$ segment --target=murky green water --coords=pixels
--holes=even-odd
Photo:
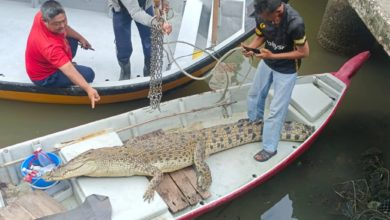
[[[11,101],[0,100],[0,148],[5,147],[20,142],[76,126],[118,114],[149,105],[149,100],[143,100],[105,105],[99,105],[93,110],[88,105],[57,105],[47,104],[27,103]],[[202,82],[196,82],[184,87],[164,95],[163,101],[193,94],[200,91],[206,91],[208,88],[206,83]]]
[[[345,219],[336,212],[335,202],[336,196],[332,189],[333,184],[348,180],[362,177],[359,161],[360,155],[369,147],[377,147],[384,151],[385,166],[390,167],[390,95],[390,60],[383,52],[375,53],[354,78],[342,104],[329,124],[310,149],[287,168],[262,185],[231,202],[199,218],[201,220],[211,219],[238,220],[266,219],[275,220],[293,219],[306,220]],[[0,147],[4,147],[12,144],[117,114],[140,107],[148,105],[148,100],[106,105],[100,105],[93,111],[87,106],[72,106],[25,103],[9,101],[0,101]],[[320,48],[316,41],[316,36],[327,0],[306,1],[302,0],[292,0],[291,3],[304,17],[311,50],[310,57],[305,59],[300,74],[305,74],[336,71],[348,57],[335,55]],[[163,96],[165,100],[188,95],[207,90],[207,84],[203,82],[196,82]]]

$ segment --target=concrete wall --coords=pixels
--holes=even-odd
[[[369,50],[375,45],[375,39],[365,25],[351,6],[349,5],[348,0],[328,0],[327,6],[324,14],[318,35],[318,41],[321,46],[326,49],[333,52],[350,56],[365,50]]]
[[[379,43],[390,56],[390,0],[328,0],[327,6],[323,18],[318,35],[319,44],[326,49],[341,54],[349,55],[357,53],[364,50],[370,50]]]
[[[390,0],[348,0],[349,4],[352,6],[364,23],[375,37],[378,42],[382,45],[386,52],[390,55]]]

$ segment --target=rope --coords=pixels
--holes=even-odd
[[[224,60],[234,52],[241,49],[240,47],[237,47],[230,50],[219,59],[214,55],[205,49],[203,49],[192,44],[187,42],[181,41],[173,41],[169,42],[165,42],[163,43],[167,45],[169,54],[172,58],[173,56],[173,54],[171,48],[168,46],[171,44],[175,44],[179,43],[186,44],[193,47],[206,53],[210,56],[216,61],[217,61],[216,65],[213,68],[209,73],[202,77],[196,77],[192,75],[183,69],[177,62],[177,60],[178,58],[174,58],[173,61],[174,64],[178,67],[180,71],[188,77],[195,80],[204,80],[208,78],[214,74],[215,67],[216,68],[217,68],[223,60]],[[186,56],[183,56],[179,58],[185,57]],[[164,50],[166,50],[165,47]]]
[[[230,50],[219,59],[213,54],[208,51],[207,49],[203,49],[193,44],[183,41],[172,41],[170,42],[165,42],[163,43],[167,45],[168,51],[167,53],[172,57],[173,57],[173,62],[181,72],[191,79],[201,81],[201,80],[205,80],[212,76],[217,72],[215,71],[224,60],[236,51],[242,49],[239,47],[237,47]],[[172,44],[178,44],[176,43],[186,44],[206,53],[216,61],[217,61],[216,65],[210,70],[210,72],[202,77],[197,77],[192,75],[183,69],[177,62],[178,58],[174,58],[173,53],[169,45]],[[227,71],[223,68],[222,68],[225,74],[226,79],[227,79],[225,87],[220,100],[216,103],[223,101],[224,100],[228,90],[229,90],[229,84],[230,84],[228,75]],[[242,82],[244,82],[248,76],[250,72],[251,68],[249,68],[245,75],[244,79],[239,85],[240,88],[242,84]],[[251,67],[253,63],[253,58],[252,58],[248,60],[250,60]],[[163,51],[166,51],[165,47]],[[184,57],[186,56],[182,56],[180,58]]]

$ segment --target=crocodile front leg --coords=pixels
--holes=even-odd
[[[205,142],[203,140],[197,142],[194,154],[194,162],[195,168],[197,172],[197,185],[201,190],[205,191],[210,187],[212,180],[211,173],[209,167],[205,162],[206,156]]]
[[[156,167],[150,165],[149,167],[148,165],[144,171],[149,174],[147,175],[153,176],[146,191],[143,196],[145,202],[146,200],[149,204],[153,199],[154,197],[154,193],[158,185],[161,183],[163,175],[163,172]]]

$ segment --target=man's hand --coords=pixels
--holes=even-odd
[[[81,47],[81,48],[86,49],[92,49],[92,47],[90,43],[84,38],[83,38],[79,39],[79,40]]]
[[[95,89],[91,87],[81,74],[78,71],[71,62],[72,61],[70,61],[65,64],[59,68],[69,79],[71,81],[76,85],[80,86],[87,94],[90,100],[92,109],[93,108],[95,108],[95,102],[97,102],[101,99],[98,93]]]
[[[162,10],[165,14],[169,14],[168,13],[170,9],[170,5],[168,1],[164,1],[163,3]]]
[[[100,99],[100,97],[98,93],[94,88],[90,87],[91,88],[87,90],[87,93],[89,98],[91,102],[91,106],[93,110],[95,107],[95,102],[98,102]]]
[[[260,49],[261,53],[259,54],[255,54],[255,56],[263,59],[271,59],[275,58],[272,56],[274,55],[270,50],[263,48]]]
[[[254,53],[253,51],[249,51],[244,48],[245,47],[250,47],[242,43],[241,44],[241,50],[242,54],[246,57],[251,57],[255,54]]]
[[[162,27],[163,32],[168,35],[172,32],[172,26],[171,24],[167,22],[163,22]]]

